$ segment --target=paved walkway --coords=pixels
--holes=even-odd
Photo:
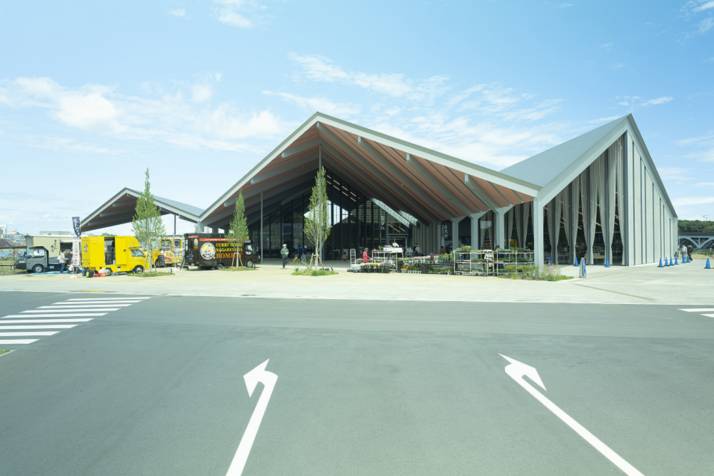
[[[292,270],[271,264],[265,264],[255,271],[236,272],[226,271],[182,271],[164,277],[146,278],[119,276],[92,279],[67,275],[20,275],[0,277],[0,291],[75,292],[120,293],[126,294],[284,298],[291,299],[345,299],[429,301],[574,303],[594,303],[710,305],[714,295],[714,270],[704,270],[702,261],[663,269],[652,266],[602,268],[595,266],[589,268],[588,278],[554,282],[513,280],[493,277],[449,276],[408,274],[362,274],[340,271],[337,275],[320,277],[292,276]],[[561,267],[561,273],[576,274],[575,267]]]

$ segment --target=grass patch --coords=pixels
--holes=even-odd
[[[559,281],[573,279],[569,276],[560,274],[558,269],[550,267],[542,272],[538,272],[535,266],[531,265],[527,265],[520,269],[520,272],[512,272],[498,275],[501,277],[511,279],[549,281]]]
[[[334,275],[339,274],[332,269],[326,268],[305,268],[301,269],[296,267],[292,274],[292,275],[301,276],[321,276]]]
[[[226,271],[238,272],[247,271],[255,271],[257,267],[237,266],[239,267],[231,266],[229,267],[218,268],[221,269],[219,270]]]
[[[0,348],[0,356],[8,352],[10,351],[7,349]]]
[[[173,275],[173,273],[169,273],[153,271],[153,272],[131,273],[127,273],[128,276],[143,278],[148,278],[164,276],[169,276]]]

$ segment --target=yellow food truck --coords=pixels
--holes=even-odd
[[[106,270],[107,274],[122,272],[128,272],[141,273],[150,266],[146,254],[140,247],[138,240],[132,236],[87,236],[82,238],[81,249],[81,259],[82,267],[87,276],[92,276],[101,270]]]

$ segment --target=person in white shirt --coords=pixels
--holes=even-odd
[[[65,269],[66,259],[65,254],[61,251],[60,251],[57,257],[58,262],[60,267],[60,270],[59,270],[61,274],[64,273]]]

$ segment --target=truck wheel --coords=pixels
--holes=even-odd
[[[44,268],[41,264],[37,264],[32,267],[32,272],[35,273],[40,273],[44,272]]]
[[[133,269],[133,273],[143,273],[144,271],[144,267],[140,265],[138,265]]]
[[[246,267],[251,268],[255,268],[255,262],[251,260],[248,260],[246,264]]]

